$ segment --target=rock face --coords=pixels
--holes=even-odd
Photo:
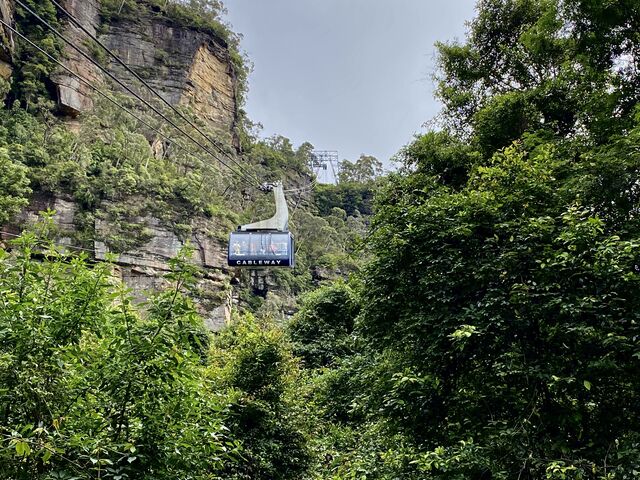
[[[109,24],[108,32],[99,38],[140,76],[173,105],[190,105],[226,144],[237,143],[235,132],[237,118],[236,87],[237,81],[226,44],[209,34],[193,30],[177,25],[167,18],[150,16],[142,20],[118,20]],[[116,62],[111,62],[108,69],[135,90],[140,90],[140,84]]]
[[[171,270],[170,259],[177,257],[187,240],[193,250],[192,262],[204,272],[198,283],[198,294],[193,297],[197,308],[205,320],[205,324],[212,330],[219,330],[230,321],[232,299],[229,274],[226,268],[226,243],[210,233],[221,230],[212,219],[193,219],[192,224],[192,233],[185,239],[178,236],[173,230],[151,215],[129,219],[140,225],[144,225],[149,233],[149,239],[140,245],[133,247],[109,260],[115,262],[119,276],[132,291],[133,296],[140,302],[145,300],[149,293],[168,287],[169,283],[163,278]],[[55,243],[61,246],[67,246],[71,252],[82,251],[97,260],[107,260],[109,249],[104,241],[115,226],[107,219],[96,218],[93,248],[89,245],[79,246],[76,237],[77,230],[76,221],[77,206],[73,199],[43,194],[35,194],[29,206],[15,220],[13,225],[3,225],[0,242],[13,239],[27,225],[32,225],[39,221],[39,212],[50,210],[56,211],[52,219],[57,230]]]
[[[207,122],[219,131],[228,130],[229,125],[235,125],[237,112],[235,92],[235,76],[229,68],[229,61],[226,50],[213,43],[200,45],[195,55],[186,82],[186,86],[179,103],[188,105],[201,115],[201,119]],[[237,145],[237,139],[234,134],[231,142]]]
[[[139,300],[143,300],[148,292],[158,290],[168,285],[163,276],[171,270],[170,260],[178,256],[187,241],[193,249],[192,262],[203,270],[204,275],[198,284],[199,293],[194,300],[208,327],[213,330],[218,330],[228,323],[230,318],[231,292],[226,267],[226,245],[221,241],[211,236],[210,232],[219,228],[211,220],[193,220],[193,233],[185,241],[158,219],[152,216],[131,219],[148,230],[150,239],[143,244],[116,255],[115,263],[121,266],[121,277]],[[97,260],[107,260],[108,249],[104,241],[97,239],[104,239],[113,227],[108,221],[96,219],[95,230],[94,255]]]
[[[77,19],[92,35],[96,36],[170,103],[174,105],[187,105],[193,108],[223,142],[237,147],[238,141],[236,131],[238,113],[237,96],[237,78],[226,43],[212,34],[183,26],[150,10],[140,18],[115,18],[107,25],[103,25],[100,16],[101,0],[60,0],[63,7]],[[76,77],[61,69],[51,78],[57,87],[59,106],[63,113],[73,117],[92,108],[92,90]],[[63,58],[66,66],[72,71],[81,75],[94,84],[100,84],[104,79],[99,69],[70,46],[65,45]],[[0,77],[7,78],[11,77],[11,61],[14,43],[12,33],[5,28],[0,28]],[[143,86],[103,51],[96,60],[102,61],[110,72],[130,86],[135,91],[146,93]],[[73,43],[92,55],[99,51],[97,47],[88,52],[88,37],[71,22],[67,20],[63,34]],[[13,0],[0,0],[0,19],[12,25],[14,9]]]
[[[237,80],[226,43],[215,36],[180,25],[151,11],[139,18],[115,18],[106,25],[101,25],[100,0],[61,0],[61,4],[90,32],[95,35],[171,104],[191,107],[224,144],[237,146],[236,124],[238,108],[236,94]],[[144,227],[147,234],[146,241],[119,254],[116,259],[120,276],[140,301],[151,291],[167,285],[163,275],[170,271],[170,260],[176,256],[188,240],[194,249],[194,261],[205,272],[199,282],[196,303],[209,328],[217,330],[230,319],[231,292],[226,264],[226,246],[219,228],[211,219],[196,218],[186,219],[183,223],[190,224],[193,232],[186,238],[180,238],[170,227],[151,215],[128,219]],[[22,226],[37,221],[38,212],[51,209],[56,211],[54,221],[59,230],[57,243],[78,249],[76,219],[77,207],[72,199],[36,194],[31,203],[14,225],[2,227],[11,234],[18,234]],[[74,76],[61,69],[51,79],[56,86],[60,111],[68,117],[74,118],[92,108],[93,91]],[[65,46],[63,60],[68,68],[96,84],[104,83],[104,76],[98,68],[69,46]],[[106,218],[96,218],[94,246],[82,244],[96,260],[106,259],[108,249],[105,240],[113,226]],[[10,78],[13,41],[10,33],[0,27],[0,77]],[[121,66],[104,54],[100,60],[107,70],[147,98],[145,89]],[[83,31],[67,21],[63,34],[76,45],[93,55],[99,50],[92,48]],[[13,24],[13,0],[0,0],[0,19]]]
[[[57,234],[56,243],[60,245],[65,245],[74,246],[73,236],[76,230],[76,226],[74,221],[77,208],[72,199],[56,197],[36,193],[32,198],[29,207],[20,214],[15,220],[13,225],[3,226],[3,231],[8,233],[0,236],[0,240],[10,240],[13,235],[19,234],[23,226],[36,223],[39,219],[39,212],[56,211],[52,219],[57,229]]]
[[[12,73],[11,62],[14,45],[12,32],[2,25],[0,29],[0,78],[9,79]],[[13,20],[13,4],[8,0],[0,0],[0,17],[4,22],[11,24]]]
[[[63,7],[77,19],[90,33],[98,38],[172,105],[189,105],[224,143],[238,147],[238,140],[236,132],[238,109],[236,92],[237,79],[226,42],[212,34],[185,27],[150,10],[140,18],[116,17],[107,25],[102,23],[100,14],[101,0],[60,0]],[[76,77],[61,69],[51,78],[57,88],[59,108],[65,114],[73,118],[92,108],[93,90]],[[88,49],[88,37],[70,21],[65,21],[64,36],[91,55],[100,52],[97,58],[110,72],[134,90],[148,96],[143,86],[125,69],[97,47]],[[98,86],[105,79],[99,69],[69,45],[65,45],[63,57],[66,67]],[[13,40],[10,33],[0,28],[0,77],[9,78]],[[0,0],[0,18],[10,24],[13,20],[13,6],[10,0]]]
[[[58,93],[58,103],[62,111],[72,117],[91,109],[93,105],[91,98],[93,90],[77,78],[61,69],[59,73],[53,76],[52,80],[56,84]],[[100,0],[66,0],[61,3],[66,10],[77,18],[92,35],[96,35],[100,22],[99,14]],[[72,71],[82,76],[94,84],[99,84],[102,79],[99,69],[68,45],[64,45],[64,64]],[[86,35],[77,27],[70,22],[65,29],[65,36],[75,45],[82,46],[86,45]]]

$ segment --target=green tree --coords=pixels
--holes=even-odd
[[[338,183],[348,183],[352,182],[359,183],[368,183],[373,181],[382,175],[383,171],[383,165],[378,159],[372,156],[362,154],[357,161],[353,162],[346,160],[340,163],[340,170],[338,174]]]
[[[297,408],[294,387],[297,380],[297,368],[282,330],[266,321],[261,323],[249,315],[239,320],[221,335],[215,342],[218,371],[215,375],[222,378],[225,386],[233,388],[235,399],[230,408],[231,414],[229,425],[232,434],[242,445],[242,461],[237,464],[230,464],[225,471],[225,478],[243,479],[266,478],[278,480],[303,478],[307,470],[310,457],[303,429],[303,421]]]
[[[630,124],[634,106],[640,97],[640,77],[638,73],[637,38],[632,30],[640,24],[640,8],[635,0],[618,0],[606,3],[577,0],[480,0],[477,7],[478,14],[470,24],[469,34],[465,42],[439,43],[438,94],[445,104],[445,123],[460,133],[477,133],[483,149],[490,156],[492,147],[504,147],[525,131],[543,128],[564,135],[588,133],[599,142],[620,132]]]
[[[321,406],[323,425],[322,452],[336,452],[329,468],[347,477],[355,471],[369,478],[446,479],[591,479],[634,478],[639,454],[640,425],[635,419],[638,361],[638,285],[640,177],[637,58],[638,40],[628,29],[640,21],[637,2],[482,0],[464,43],[440,44],[439,96],[445,101],[444,131],[421,135],[401,151],[402,169],[381,183],[367,245],[371,259],[361,273],[358,303],[363,307],[353,329],[354,349],[314,378],[315,399]]]
[[[358,301],[352,289],[344,283],[337,282],[328,286],[322,287],[309,294],[304,298],[301,309],[292,320],[288,327],[288,333],[294,345],[294,354],[302,358],[306,368],[317,368],[330,365],[334,361],[348,355],[352,352],[352,335],[354,327],[354,321],[359,311]]]
[[[314,203],[319,212],[322,216],[329,216],[334,208],[339,208],[345,211],[348,216],[355,216],[359,214],[366,216],[370,216],[373,212],[373,197],[374,195],[372,186],[354,183],[344,183],[339,185],[323,184],[316,185],[314,189]]]
[[[463,187],[467,183],[472,167],[482,158],[476,149],[447,132],[430,132],[420,137],[401,150],[399,157],[403,162],[404,170],[414,172],[416,177],[422,174],[435,179],[441,184],[456,189]]]
[[[204,328],[191,303],[182,292],[192,287],[194,269],[184,256],[173,261],[173,270],[166,278],[174,287],[152,298],[143,316],[125,289],[116,282],[110,264],[90,265],[85,257],[70,257],[45,240],[50,228],[46,223],[39,234],[26,233],[12,244],[12,252],[0,250],[0,441],[0,479],[79,479],[102,478],[117,480],[126,478],[157,479],[195,478],[211,479],[232,461],[236,445],[225,433],[225,395],[213,390],[203,364],[207,350]]]
[[[374,369],[381,373],[370,391],[377,409],[398,431],[407,434],[426,451],[423,456],[410,453],[419,471],[437,478],[543,478],[554,465],[569,467],[578,478],[606,478],[606,473],[629,474],[639,454],[637,447],[640,425],[632,420],[638,379],[632,372],[640,368],[633,339],[637,334],[637,260],[640,249],[635,215],[627,210],[627,221],[613,220],[638,197],[633,188],[614,199],[616,206],[599,209],[601,192],[593,196],[575,188],[601,177],[601,161],[606,163],[610,153],[630,144],[624,136],[586,165],[567,160],[555,146],[532,141],[530,151],[515,146],[495,155],[489,165],[476,167],[464,188],[457,193],[439,185],[437,177],[416,174],[394,177],[381,198],[371,243],[375,259],[365,270],[360,329],[370,350],[379,352]],[[637,181],[638,156],[627,149],[626,165],[636,172],[630,182]],[[615,448],[617,460],[604,466],[603,460]]]
[[[27,168],[20,164],[12,161],[8,152],[5,148],[0,147],[0,225],[4,225],[23,208],[28,204],[28,196],[31,192],[27,175]]]

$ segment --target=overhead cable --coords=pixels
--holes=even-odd
[[[223,148],[218,141],[212,138],[204,132],[185,115],[178,109],[160,94],[145,80],[117,55],[93,34],[72,14],[55,0],[50,1],[61,11],[79,28],[90,38],[106,52],[119,64],[128,72],[136,78],[139,82],[155,96],[159,99],[193,128],[204,138],[207,140],[222,154],[241,169],[244,167],[230,156],[228,151]],[[256,177],[256,181],[259,185],[259,181]],[[20,0],[16,0],[21,4]]]
[[[96,61],[90,56],[63,35],[54,27],[20,0],[16,0],[16,2],[53,32],[57,36],[82,56],[98,68],[105,74],[155,113],[161,117],[175,129],[188,138],[202,150],[207,153],[230,170],[241,177],[250,186],[255,186],[255,181],[246,175],[242,171],[238,171],[229,165],[221,159],[217,155],[170,119],[129,87]]]
[[[53,244],[55,246],[72,250],[91,253],[95,255],[95,249],[89,249],[70,245],[58,244]],[[15,234],[5,231],[0,231],[0,240],[2,240],[1,236],[13,237],[17,239],[22,237],[22,234]],[[95,259],[97,262],[101,260]]]
[[[312,190],[317,184],[317,180],[314,180],[305,186],[291,189],[284,190],[285,194],[286,193],[306,192]]]

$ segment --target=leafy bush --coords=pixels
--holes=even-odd
[[[288,327],[289,335],[294,345],[294,353],[302,358],[307,368],[316,368],[330,365],[333,361],[349,354],[352,350],[353,340],[351,336],[354,326],[354,321],[359,311],[358,301],[352,289],[346,284],[338,282],[328,286],[322,287],[304,297],[300,311],[294,316]]]
[[[6,148],[0,147],[0,226],[6,223],[23,208],[28,204],[27,196],[31,193],[27,176],[27,168],[19,163],[12,161]]]
[[[247,479],[260,478],[296,480],[303,477],[309,464],[310,456],[303,428],[304,423],[294,398],[297,369],[282,331],[275,326],[258,323],[252,316],[246,316],[238,321],[216,339],[218,365],[225,385],[235,390],[235,399],[230,407],[231,415],[229,425],[232,436],[242,443],[242,461],[226,470],[228,478]]]
[[[13,243],[11,252],[0,250],[0,386],[0,479],[87,479],[92,478],[215,479],[219,471],[233,461],[236,445],[226,432],[225,397],[211,388],[202,360],[206,347],[202,322],[181,290],[192,284],[193,270],[184,256],[173,261],[173,271],[167,277],[174,288],[151,299],[143,316],[123,287],[114,280],[111,265],[104,263],[90,266],[84,257],[68,257],[33,234],[25,234]],[[43,261],[34,260],[34,252],[41,252]]]

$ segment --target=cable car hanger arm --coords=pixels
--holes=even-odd
[[[273,191],[275,196],[276,212],[274,216],[268,219],[252,223],[239,226],[238,231],[258,231],[262,230],[287,232],[288,230],[289,211],[284,192],[282,182],[279,181],[272,184],[265,184],[260,188],[265,191]]]

